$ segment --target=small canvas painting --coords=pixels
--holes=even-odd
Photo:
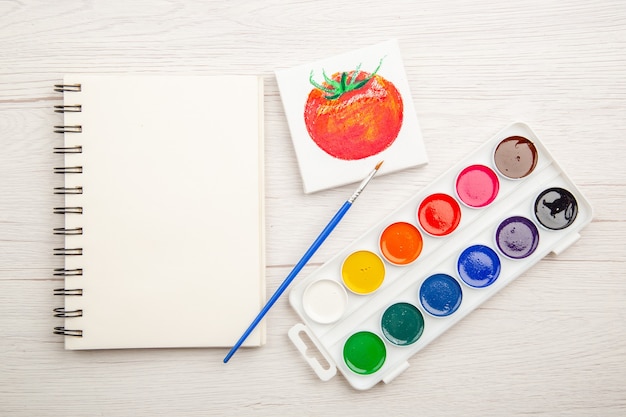
[[[427,156],[399,48],[396,39],[293,68],[276,71],[276,76],[302,178],[305,194],[360,181],[379,161],[385,160],[378,175],[393,172],[427,163]]]

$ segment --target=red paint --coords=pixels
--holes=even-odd
[[[499,190],[499,181],[495,172],[487,166],[481,165],[471,165],[462,170],[459,174],[456,181],[456,191],[459,198],[463,203],[471,207],[480,208],[487,206],[495,200]]]
[[[380,153],[389,147],[397,138],[403,122],[403,102],[400,93],[390,81],[379,75],[372,75],[365,72],[350,72],[336,73],[325,83],[311,90],[307,99],[304,111],[304,119],[307,131],[318,147],[331,156],[344,160],[358,160]],[[351,89],[351,85],[358,85],[365,82],[361,87]]]
[[[461,218],[461,210],[459,204],[454,198],[447,194],[441,193],[437,193],[428,196],[422,202],[419,207],[417,215],[419,223],[423,230],[429,234],[435,236],[444,236],[453,232],[459,225]]]

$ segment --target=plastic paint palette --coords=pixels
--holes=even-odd
[[[303,321],[290,329],[288,335],[322,381],[332,378],[338,369],[355,389],[368,389],[381,381],[388,383],[407,368],[411,357],[550,252],[558,254],[578,239],[580,230],[592,220],[592,208],[527,125],[517,122],[506,128],[400,207],[293,288],[290,293],[290,302]],[[307,337],[315,346],[306,342]]]

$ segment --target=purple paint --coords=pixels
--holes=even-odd
[[[539,240],[539,233],[537,228],[533,222],[525,217],[517,216],[512,216],[501,222],[496,231],[496,242],[499,250],[505,255],[514,259],[520,259],[528,257],[536,250]]]

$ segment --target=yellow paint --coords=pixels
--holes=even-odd
[[[384,280],[385,274],[385,269],[384,264],[381,258],[373,252],[362,250],[350,254],[344,261],[342,268],[342,278],[345,285],[350,291],[359,294],[368,294],[378,289]]]

